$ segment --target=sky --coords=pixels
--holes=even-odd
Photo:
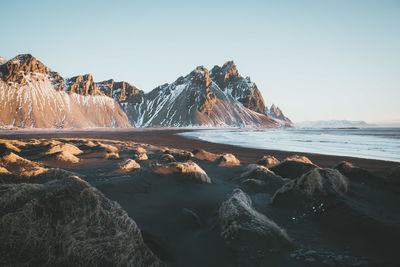
[[[362,120],[372,123],[400,123],[400,0],[340,0],[308,1],[304,0],[258,1],[254,0],[208,1],[126,1],[119,0],[107,1],[34,1],[0,0],[1,33],[0,38],[0,56],[9,59],[19,54],[30,53],[45,64],[65,77],[91,73],[96,81],[111,79],[126,81],[147,92],[159,85],[175,81],[180,76],[185,76],[197,66],[203,65],[209,69],[230,60],[234,60],[241,76],[250,76],[261,91],[267,105],[277,104],[292,121],[345,119],[350,120]]]

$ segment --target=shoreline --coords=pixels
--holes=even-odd
[[[200,148],[213,153],[229,153],[234,154],[242,163],[255,163],[264,155],[269,154],[275,156],[278,160],[282,160],[288,156],[295,154],[303,155],[309,158],[313,162],[321,167],[333,167],[342,161],[347,161],[361,168],[374,172],[384,172],[399,165],[399,162],[344,156],[331,155],[303,152],[277,150],[253,148],[210,142],[199,139],[186,137],[178,134],[180,133],[200,130],[198,129],[160,128],[141,128],[119,129],[102,129],[82,129],[60,130],[53,129],[21,130],[8,130],[0,131],[0,138],[9,139],[51,138],[87,138],[132,141],[154,145],[182,149],[190,151]]]

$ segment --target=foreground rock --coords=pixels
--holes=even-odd
[[[168,175],[172,175],[185,181],[191,181],[199,183],[211,183],[211,179],[208,176],[204,170],[195,163],[191,161],[185,162],[174,162],[164,165],[159,166],[153,171],[158,174]]]
[[[21,183],[7,183],[0,185],[0,262],[7,266],[149,266],[162,266],[163,264],[144,243],[140,230],[136,224],[118,204],[108,199],[96,189],[76,176],[72,176],[64,172],[54,170],[26,179]]]
[[[232,154],[227,153],[222,155],[217,159],[218,165],[219,166],[238,166],[240,165],[240,161]]]
[[[246,167],[244,172],[242,173],[240,178],[242,182],[242,184],[251,187],[264,187],[273,191],[277,190],[279,188],[287,182],[287,180],[277,175],[273,172],[267,168],[261,165],[251,164]]]
[[[304,207],[314,206],[318,204],[323,203],[331,197],[340,196],[348,191],[348,179],[335,169],[323,169],[317,168],[286,184],[276,192],[271,201],[274,204],[285,205],[295,207],[299,206]]]
[[[271,167],[270,168],[274,173],[285,178],[295,179],[296,178],[318,167],[319,166],[312,164],[314,163],[309,163],[305,160],[291,159],[293,160],[285,160],[278,164]]]
[[[254,264],[254,258],[264,257],[271,252],[277,252],[289,248],[293,245],[285,230],[280,227],[274,222],[255,210],[252,206],[252,202],[249,196],[240,189],[235,189],[227,200],[223,202],[219,210],[219,223],[221,236],[236,253],[240,261],[248,261]]]

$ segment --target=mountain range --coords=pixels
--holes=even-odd
[[[340,120],[319,120],[317,121],[307,121],[296,123],[296,127],[305,128],[348,128],[357,127],[355,128],[370,127],[374,126],[376,125],[366,123],[365,121],[360,121]]]
[[[52,70],[30,54],[24,54],[7,61],[0,56],[0,127],[41,128],[132,127],[186,127],[190,126],[229,127],[261,127],[265,128],[287,126],[293,126],[292,122],[285,116],[279,108],[273,105],[268,109],[261,94],[256,85],[249,77],[242,77],[233,61],[229,61],[221,66],[214,66],[210,71],[201,65],[185,76],[179,77],[175,82],[159,86],[147,93],[124,81],[117,82],[112,79],[95,83],[92,75],[88,74],[67,78],[62,77],[59,73]]]

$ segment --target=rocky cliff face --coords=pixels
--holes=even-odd
[[[108,80],[97,83],[98,88],[107,96],[111,97],[118,101],[120,103],[124,103],[128,102],[133,103],[140,102],[141,99],[143,95],[143,92],[138,89],[134,86],[128,83],[123,81],[121,82],[116,82],[112,79]]]
[[[132,125],[145,127],[152,126],[182,127],[187,126],[245,126],[268,127],[276,127],[277,123],[265,114],[265,107],[262,99],[256,99],[257,92],[261,96],[255,85],[240,77],[237,72],[236,67],[232,67],[227,68],[228,62],[223,68],[215,69],[214,74],[210,74],[208,70],[202,66],[198,67],[185,77],[181,77],[171,84],[164,84],[143,95],[142,99],[134,105],[130,105],[130,110],[125,109]],[[214,81],[212,77],[220,82],[223,89]],[[262,112],[256,112],[263,106]],[[221,73],[225,73],[223,79]]]
[[[211,71],[211,78],[220,88],[223,91],[230,95],[236,100],[243,104],[243,106],[249,109],[259,113],[266,114],[265,104],[262,96],[256,85],[251,80],[249,76],[245,78],[241,77],[238,71],[236,66],[233,61],[228,61],[221,67],[215,65]]]
[[[41,128],[89,127],[129,127],[130,125],[125,113],[120,108],[117,102],[100,92],[90,75],[80,76],[69,79],[65,79],[58,73],[51,70],[31,55],[25,54],[16,57],[0,65],[0,125],[4,127]]]
[[[268,115],[282,125],[292,127],[293,125],[292,121],[284,115],[280,108],[276,106],[274,105],[276,104],[272,104],[269,110],[267,108],[266,110]]]
[[[244,78],[240,75],[234,62],[228,61],[221,67],[216,65],[210,72],[203,66],[198,67],[185,77],[181,76],[175,82],[159,86],[146,94],[138,90],[135,92],[133,100],[119,101],[121,106],[127,114],[131,124],[140,127],[159,126],[174,127],[197,126],[243,126],[266,127],[276,127],[280,125],[268,115],[262,95],[255,84],[248,77]],[[118,101],[122,94],[111,95]],[[111,91],[108,89],[102,92]]]

